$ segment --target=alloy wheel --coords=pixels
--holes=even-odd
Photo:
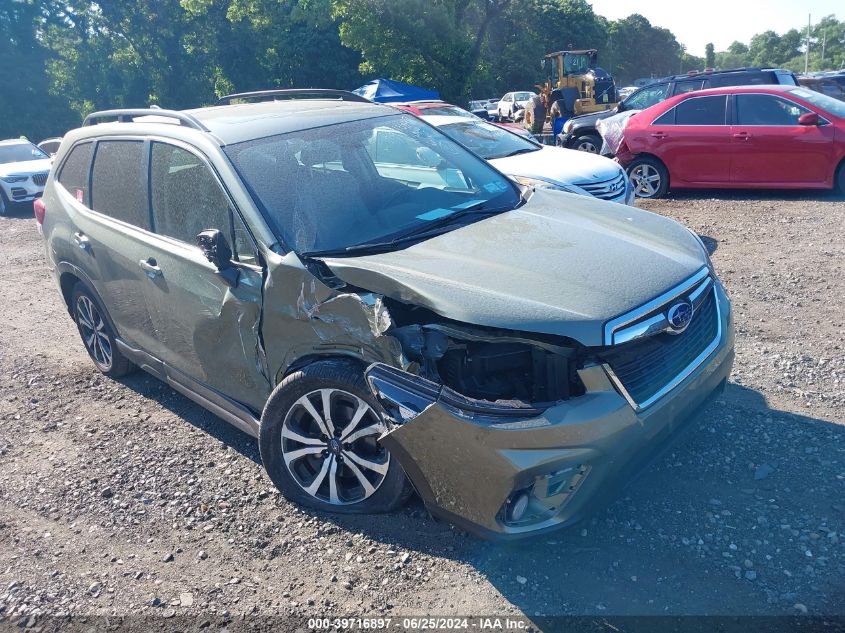
[[[340,389],[327,388],[313,391],[299,398],[288,411],[282,426],[281,439],[283,458],[290,474],[304,492],[321,501],[333,505],[346,505],[360,502],[370,497],[383,482],[390,466],[390,454],[378,443],[378,439],[388,428],[370,405],[356,395]]]
[[[96,363],[102,370],[107,371],[112,368],[112,347],[108,336],[106,323],[93,301],[87,295],[80,295],[77,300],[76,307],[77,321],[85,346]]]
[[[655,195],[660,188],[661,184],[661,177],[656,168],[648,164],[639,164],[630,172],[630,179],[634,187],[636,197],[649,198]]]
[[[598,154],[599,150],[593,142],[589,140],[584,139],[584,140],[579,141],[576,147],[577,150],[595,154]]]

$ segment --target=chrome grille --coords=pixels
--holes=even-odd
[[[606,347],[599,353],[605,369],[619,391],[637,411],[648,407],[690,375],[716,348],[721,338],[721,319],[717,292],[717,282],[708,269],[704,268],[689,279],[651,302],[608,323],[605,332]],[[683,323],[669,322],[674,319],[681,304],[686,304],[692,316]]]
[[[33,182],[38,186],[44,186],[48,178],[48,174],[46,171],[45,173],[33,174],[32,177]]]
[[[579,182],[573,183],[577,186],[583,189],[595,197],[602,199],[614,199],[620,196],[624,195],[626,187],[626,177],[623,171],[613,178],[599,181]]]

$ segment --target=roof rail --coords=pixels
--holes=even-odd
[[[217,101],[217,105],[229,105],[232,101],[237,99],[261,101],[297,99],[338,99],[346,101],[363,102],[370,103],[370,100],[352,92],[343,90],[314,88],[310,89],[276,89],[237,93],[224,96]]]
[[[117,118],[117,122],[133,122],[135,117],[146,116],[166,117],[178,120],[181,125],[205,132],[211,131],[193,116],[184,112],[157,108],[131,109],[117,109],[94,112],[85,117],[82,126],[86,126],[95,125],[100,119]]]

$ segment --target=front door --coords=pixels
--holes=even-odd
[[[171,368],[260,412],[270,391],[260,337],[263,275],[251,236],[219,184],[216,176],[204,159],[186,148],[162,142],[152,142],[150,150],[150,197],[154,238],[146,245],[147,293],[156,334],[156,345],[149,352]],[[195,236],[205,229],[218,229],[224,234],[232,250],[237,279],[234,283],[219,273],[196,245]]]
[[[832,125],[799,125],[798,118],[811,110],[783,97],[761,93],[735,94],[735,120],[732,130],[733,161],[731,180],[736,184],[774,185],[787,184],[814,186],[823,186],[829,179],[834,158],[834,130]]]

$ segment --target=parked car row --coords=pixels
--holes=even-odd
[[[628,120],[616,160],[626,167],[639,197],[654,198],[664,196],[669,189],[700,188],[794,188],[836,189],[845,194],[845,103],[801,86],[741,86],[705,90],[674,96],[633,115]]]
[[[141,367],[256,439],[269,477],[291,502],[333,513],[386,512],[402,504],[414,489],[433,513],[484,537],[510,539],[541,533],[575,522],[614,493],[725,387],[735,354],[731,306],[700,238],[673,219],[568,191],[570,175],[557,172],[567,150],[543,147],[471,116],[420,114],[373,103],[351,93],[289,90],[283,99],[236,103],[187,111],[123,110],[94,113],[62,141],[43,196],[34,204],[48,264],[94,366],[114,379]],[[609,160],[570,153],[584,163],[584,176],[616,179],[621,172]]]
[[[777,84],[794,86],[798,85],[796,78],[790,71],[778,69],[745,68],[724,71],[692,72],[656,80],[637,90],[622,100],[615,109],[573,117],[567,120],[556,140],[557,145],[598,154],[602,146],[602,140],[596,125],[598,121],[621,112],[646,109],[672,96],[709,88],[743,85],[754,85]]]

